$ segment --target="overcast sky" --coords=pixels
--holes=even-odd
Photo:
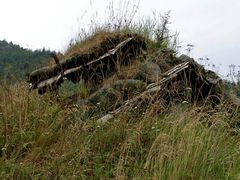
[[[196,58],[203,57],[209,57],[214,64],[221,65],[220,72],[226,72],[227,65],[232,64],[240,65],[240,34],[240,1],[238,0],[149,0],[141,0],[139,10],[137,16],[151,16],[153,11],[164,13],[171,10],[171,30],[180,32],[181,45],[184,46],[189,43],[194,44],[195,47],[191,55]],[[78,33],[80,28],[90,23],[90,17],[97,11],[99,17],[104,18],[106,9],[109,4],[110,0],[21,0],[0,0],[0,40],[6,39],[7,41],[11,41],[24,47],[35,49],[44,47],[48,49],[64,51],[70,39],[74,37]],[[119,4],[119,0],[114,0],[114,7],[117,8]]]

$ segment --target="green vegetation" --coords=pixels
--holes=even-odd
[[[0,179],[164,179],[240,179],[240,140],[239,122],[240,116],[238,107],[231,107],[229,102],[221,102],[216,109],[207,107],[207,103],[199,104],[174,104],[162,113],[154,113],[135,116],[122,114],[111,121],[104,123],[99,123],[95,117],[90,118],[84,114],[84,110],[76,107],[63,106],[62,99],[73,94],[78,93],[82,97],[87,96],[89,89],[82,82],[78,85],[70,83],[64,83],[57,94],[49,93],[41,96],[35,92],[29,92],[27,83],[21,82],[10,85],[3,80],[0,84]],[[156,52],[160,49],[172,48],[176,50],[177,37],[170,34],[167,27],[169,14],[162,17],[160,22],[155,22],[150,19],[146,19],[138,23],[131,23],[135,10],[129,13],[123,12],[124,16],[119,16],[128,18],[119,20],[111,10],[110,22],[102,26],[91,27],[87,35],[102,31],[107,32],[121,31],[137,33],[145,37],[150,51],[143,58],[154,58]],[[24,72],[19,67],[26,63],[26,71],[31,69],[33,63],[42,63],[46,58],[29,60],[36,52],[20,49],[15,55],[11,54],[12,61],[4,60],[0,61],[5,66],[0,66],[2,72],[16,72],[23,76]],[[85,36],[78,38],[69,48],[66,54],[74,50],[76,46],[81,46]],[[10,62],[15,65],[6,71],[4,67]],[[41,57],[48,57],[50,53],[41,51]],[[2,55],[8,57],[6,49]],[[17,60],[20,55],[23,61]],[[16,65],[19,69],[13,69]]]
[[[44,64],[46,65],[51,53],[49,50],[45,50],[44,48],[41,50],[37,50],[33,51],[28,49],[23,48],[18,45],[13,44],[12,42],[8,42],[4,40],[3,40],[1,41],[0,42],[0,77],[4,77],[8,79],[18,80],[22,80],[26,77],[26,73],[28,73],[32,71],[36,68],[41,66]]]
[[[240,98],[240,82],[238,81],[237,83],[228,81],[224,81],[225,90],[227,93],[234,94],[239,98]]]
[[[40,96],[34,93],[29,93],[25,84],[11,86],[5,85],[0,85],[0,173],[0,179],[37,179],[41,178],[90,179],[101,179],[114,178],[123,179],[127,178],[146,179],[150,178],[158,179],[239,179],[240,158],[239,153],[240,144],[239,140],[240,136],[238,128],[233,128],[229,122],[239,121],[239,115],[232,116],[224,107],[224,103],[222,104],[219,112],[215,112],[210,116],[211,112],[204,112],[204,107],[193,106],[188,108],[181,105],[172,107],[167,114],[153,117],[143,116],[136,118],[122,116],[116,121],[105,123],[98,123],[93,119],[84,119],[79,112],[72,109],[62,109],[56,101],[52,101],[51,95]]]

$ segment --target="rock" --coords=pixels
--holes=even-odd
[[[111,114],[108,114],[106,115],[96,121],[99,123],[105,123],[114,118],[115,117]]]
[[[106,111],[112,110],[116,108],[122,104],[123,103],[123,99],[122,94],[118,91],[110,87],[103,87],[91,95],[90,96],[88,99],[88,101],[99,108],[99,110]]]
[[[179,55],[179,59],[183,61],[192,61],[193,59],[188,56],[184,54],[183,53],[180,57]]]
[[[125,100],[126,99],[127,99],[139,93],[143,92],[146,88],[147,84],[144,82],[140,80],[130,79],[126,79],[124,80],[119,80],[115,82],[115,83],[111,86],[115,89],[122,93],[122,94]]]
[[[152,62],[152,61],[148,61],[140,65],[139,70],[137,74],[137,77],[135,78],[143,80],[149,83],[157,82],[159,80],[161,73],[160,67],[155,63]]]

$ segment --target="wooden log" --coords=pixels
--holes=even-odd
[[[109,50],[108,52],[98,58],[87,63],[82,65],[79,65],[75,67],[66,69],[61,63],[57,65],[54,65],[53,69],[47,68],[43,68],[39,70],[34,72],[30,75],[32,78],[30,81],[32,84],[31,90],[36,88],[41,89],[51,89],[51,87],[58,87],[61,83],[63,78],[65,77],[69,80],[74,81],[72,82],[77,82],[80,80],[80,76],[83,75],[83,77],[82,78],[86,80],[88,78],[93,78],[98,75],[95,71],[101,72],[101,68],[102,68],[105,74],[109,73],[114,72],[116,67],[116,63],[126,63],[121,58],[117,57],[119,53],[120,54],[128,53],[126,49],[129,47],[131,48],[127,49],[133,50],[134,46],[135,47],[137,48],[134,50],[137,51],[137,49],[141,49],[141,46],[136,47],[137,40],[133,38],[128,38],[120,43],[113,49]],[[78,58],[77,55],[76,57],[72,57],[74,58]],[[67,61],[71,61],[70,58],[69,60],[65,60]],[[134,44],[135,45],[131,47],[132,44]],[[42,91],[43,93],[46,91]],[[111,69],[108,68],[113,68]]]
[[[160,91],[163,84],[168,81],[175,77],[181,72],[188,68],[189,68],[189,62],[185,62],[178,65],[163,74],[167,75],[166,77],[162,78],[159,82],[150,84],[146,89],[146,91],[145,91],[131,99],[126,101],[125,102],[122,106],[113,111],[110,112],[99,119],[98,118],[97,122],[106,122],[111,119],[115,117],[117,115],[122,112],[127,111],[128,107],[133,106],[143,97],[146,96],[152,96],[152,94]]]
[[[99,52],[103,52],[106,51],[105,53],[109,52],[111,54],[115,54],[115,51],[121,48],[124,55],[124,52],[129,50],[129,48],[132,52],[131,53],[135,55],[139,53],[141,49],[146,50],[146,44],[141,37],[135,36],[133,34],[132,40],[128,43],[126,44],[124,40],[121,43],[121,38],[117,36],[104,39],[102,39],[103,43],[98,43],[100,47],[98,47],[98,49],[102,50],[98,52],[94,52],[94,51],[89,54],[88,52],[76,54],[59,62],[58,62],[50,67],[44,67],[36,70],[30,73],[28,77],[28,81],[31,85],[32,90],[33,89],[37,88],[38,83],[54,77],[59,75],[61,72],[84,65],[97,58],[100,57]],[[125,38],[129,37],[129,35],[126,35]],[[105,40],[107,44],[105,46]],[[56,63],[56,58],[54,58],[54,59]],[[125,50],[124,48],[123,46],[125,46]],[[107,50],[112,49],[109,51]],[[103,47],[100,46],[102,45]]]

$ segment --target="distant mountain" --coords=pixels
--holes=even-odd
[[[3,78],[3,77],[8,78],[14,79],[21,80],[25,78],[27,73],[44,64],[46,65],[49,59],[51,51],[43,49],[39,50],[32,51],[32,50],[21,47],[18,45],[11,43],[13,42],[8,42],[5,40],[0,40],[0,77]]]

